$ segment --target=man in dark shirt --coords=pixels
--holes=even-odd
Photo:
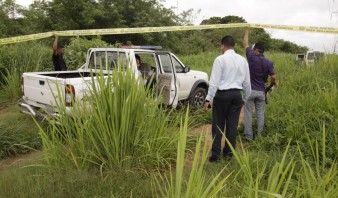
[[[67,67],[65,62],[63,58],[64,52],[64,47],[59,45],[58,44],[58,34],[55,34],[55,39],[53,45],[53,54],[52,58],[54,66],[54,70],[57,71],[66,71],[67,69]]]
[[[245,138],[249,140],[253,140],[252,117],[253,106],[255,106],[257,121],[257,133],[259,136],[262,132],[264,127],[265,96],[265,83],[270,75],[270,85],[275,85],[276,77],[273,64],[271,61],[264,57],[264,45],[261,43],[256,43],[251,51],[249,47],[249,32],[251,28],[247,27],[245,34],[243,43],[249,65],[250,75],[250,79],[252,91],[250,96],[245,105],[244,125],[245,131],[244,129]]]

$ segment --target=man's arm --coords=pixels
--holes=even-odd
[[[276,75],[274,74],[275,75],[271,75],[270,78],[270,85],[275,85],[276,81]]]
[[[245,60],[245,76],[243,84],[242,83],[243,89],[243,98],[244,102],[246,102],[251,94],[251,88],[250,75],[249,66],[247,62]]]
[[[209,85],[208,94],[207,94],[204,106],[205,110],[208,110],[211,100],[213,100],[214,97],[218,89],[221,77],[221,75],[222,71],[221,66],[218,59],[216,58],[214,62],[210,78]]]
[[[56,55],[57,55],[58,41],[58,35],[59,34],[55,33],[55,38],[53,44],[52,48],[53,46],[53,54]]]
[[[244,49],[248,48],[249,46],[249,37],[250,27],[248,26],[247,25],[245,34],[243,44]]]

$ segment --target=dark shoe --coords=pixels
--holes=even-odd
[[[214,162],[219,162],[220,160],[221,159],[217,156],[213,155],[210,157],[209,156],[209,161],[213,163]]]

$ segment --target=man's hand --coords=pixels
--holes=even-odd
[[[210,101],[206,100],[204,104],[204,110],[207,111],[211,108],[211,106]]]
[[[54,33],[55,38],[53,43],[53,47],[52,45],[54,55],[57,55],[58,41],[58,33]]]
[[[246,29],[244,37],[243,44],[244,49],[248,48],[249,46],[249,38],[250,26],[247,26]]]

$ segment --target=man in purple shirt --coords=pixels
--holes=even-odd
[[[252,90],[251,94],[245,105],[244,126],[245,130],[244,131],[245,137],[248,141],[253,139],[252,118],[253,105],[255,107],[257,120],[257,124],[258,128],[257,131],[257,135],[260,135],[262,133],[264,125],[265,97],[265,83],[270,75],[270,85],[275,85],[276,77],[273,64],[271,61],[264,57],[264,45],[261,43],[256,43],[251,51],[249,47],[249,34],[250,28],[247,26],[244,38],[243,46],[246,51],[246,55],[249,65],[251,86]]]

